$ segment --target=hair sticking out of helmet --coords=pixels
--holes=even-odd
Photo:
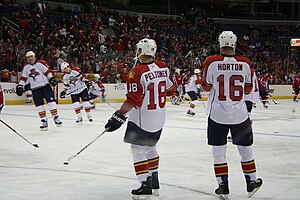
[[[194,72],[194,74],[199,74],[201,72],[200,69],[195,69]]]
[[[157,48],[156,42],[152,39],[145,38],[141,40],[136,44],[136,54],[135,59],[137,59],[141,56],[143,55],[148,56],[155,56]]]
[[[32,51],[28,51],[25,56],[26,57],[35,56],[35,53]]]
[[[236,35],[231,31],[223,31],[219,36],[218,40],[220,45],[220,48],[225,47],[230,47],[234,49],[232,50],[235,50],[237,39]]]
[[[70,67],[69,63],[65,62],[64,61],[61,65],[61,69],[62,71],[66,71],[66,69],[70,68]]]

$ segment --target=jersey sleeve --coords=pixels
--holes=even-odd
[[[47,76],[49,80],[52,76],[53,77],[50,66],[49,66],[47,62],[43,60],[38,60],[37,62],[41,63],[42,65],[41,69],[40,69],[45,75],[46,76]]]
[[[26,83],[29,76],[29,72],[26,66],[25,66],[22,71],[22,74],[21,75],[19,84],[23,85],[23,87]]]
[[[246,74],[245,78],[246,80],[245,79],[245,84],[244,93],[246,94],[250,94],[250,93],[252,90],[253,85],[252,80],[253,82],[254,71],[251,67],[250,65],[249,68],[249,69]]]
[[[105,88],[101,81],[98,81],[97,83],[98,87],[102,90],[103,93],[105,90]]]
[[[129,73],[127,79],[127,96],[126,94],[127,100],[125,101],[127,101],[135,106],[140,107],[142,104],[144,95],[144,91],[143,86],[140,79],[141,79],[141,73],[137,68],[133,68]]]
[[[207,58],[204,63],[203,75],[203,79],[201,80],[201,84],[204,91],[210,91],[213,83],[213,79],[211,69],[210,67],[209,69],[209,65],[213,62],[213,58],[211,57],[207,57]]]

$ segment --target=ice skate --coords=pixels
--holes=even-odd
[[[92,109],[95,109],[95,104],[93,104],[89,107]]]
[[[92,116],[89,114],[88,113],[87,117],[89,121],[89,122],[93,122]]]
[[[152,190],[152,178],[150,177],[148,177],[147,180],[142,182],[140,187],[136,189],[133,189],[131,192],[132,195],[132,199],[137,200],[151,200]]]
[[[159,196],[159,190],[160,188],[158,176],[158,172],[153,172],[152,175],[152,194],[155,196]]]
[[[232,137],[230,136],[228,136],[227,139],[228,142],[232,142]]]
[[[77,126],[78,125],[82,125],[83,120],[82,117],[79,117],[76,121]]]
[[[262,185],[263,182],[261,178],[259,178],[255,180],[250,180],[250,176],[246,175],[245,176],[245,177],[247,185],[248,198],[250,198],[259,190]]]
[[[40,130],[43,131],[49,130],[48,129],[48,125],[47,120],[43,119],[40,121],[42,121],[42,125],[40,126]]]
[[[62,122],[60,120],[58,116],[54,116],[54,123],[55,123],[57,127],[61,127],[62,126]]]
[[[229,191],[228,182],[228,178],[224,176],[223,178],[222,176],[222,181],[219,185],[219,186],[215,191],[215,192],[218,196],[220,199],[225,200],[229,200]]]
[[[187,116],[189,117],[193,117],[195,114],[193,111],[189,110],[187,112]]]

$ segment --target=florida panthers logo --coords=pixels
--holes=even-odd
[[[33,79],[34,81],[37,75],[38,76],[40,73],[35,70],[37,69],[31,69],[29,75],[30,78],[31,76]]]
[[[72,76],[69,78],[69,84],[71,85],[75,85],[75,83],[77,80],[77,78]]]

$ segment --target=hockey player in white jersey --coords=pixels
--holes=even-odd
[[[254,104],[256,104],[260,102],[259,95],[259,89],[257,77],[255,71],[251,72],[253,73],[252,82],[253,86],[251,91],[250,94],[245,94],[245,101],[247,108],[248,113],[251,123],[252,121],[252,119],[251,112]]]
[[[219,187],[214,191],[221,199],[229,199],[228,167],[226,158],[227,136],[230,129],[232,139],[232,143],[237,146],[241,159],[241,165],[244,175],[246,183],[246,189],[249,198],[262,186],[262,179],[256,177],[256,167],[252,149],[253,139],[253,135],[252,128],[245,103],[244,94],[250,94],[252,87],[252,73],[250,60],[244,57],[235,55],[235,50],[237,38],[235,34],[231,31],[223,31],[219,36],[220,51],[221,55],[208,56],[204,64],[204,74],[202,86],[204,90],[209,91],[208,110],[209,115],[207,132],[208,140],[208,144],[212,146],[212,152],[214,160],[214,169],[217,182]]]
[[[186,82],[185,86],[185,90],[188,95],[191,99],[191,101],[188,108],[187,112],[187,116],[193,117],[195,114],[195,108],[197,104],[198,100],[197,92],[198,88],[198,86],[201,82],[200,73],[200,69],[195,69],[194,72],[194,74],[187,77],[188,79]]]
[[[54,119],[55,124],[59,127],[63,125],[59,118],[56,106],[53,90],[51,86],[56,86],[57,82],[53,76],[50,68],[46,61],[42,60],[36,60],[35,53],[32,51],[28,51],[25,56],[26,56],[27,62],[22,71],[22,75],[19,83],[16,88],[16,92],[18,96],[22,96],[24,92],[24,87],[27,81],[28,81],[31,87],[34,103],[37,108],[39,116],[42,122],[42,124],[40,127],[41,130],[48,130],[48,123],[44,106],[44,98],[48,104],[51,113]]]
[[[102,102],[105,102],[105,88],[101,81],[98,79],[100,79],[100,75],[98,74],[94,74],[93,81],[92,79],[89,83],[89,101],[91,105],[91,108],[94,109],[95,107],[95,99],[99,97],[102,99]]]
[[[76,124],[82,124],[83,120],[81,110],[80,99],[82,100],[82,104],[84,108],[88,118],[89,122],[93,121],[91,113],[91,110],[89,101],[88,90],[86,85],[85,82],[89,82],[85,79],[85,76],[76,70],[75,69],[71,69],[70,65],[66,62],[61,63],[61,69],[64,73],[63,78],[64,89],[60,94],[60,98],[65,98],[66,95],[71,95],[71,99],[72,101],[73,107],[77,116]]]
[[[125,116],[129,111],[128,123],[124,139],[124,142],[131,144],[131,150],[133,157],[134,167],[137,178],[141,185],[139,188],[132,190],[133,199],[147,198],[152,195],[158,195],[159,183],[158,179],[159,155],[156,149],[156,145],[160,137],[165,121],[165,115],[166,95],[170,96],[174,94],[175,88],[170,78],[170,71],[164,62],[153,60],[157,49],[155,41],[151,39],[146,38],[139,41],[137,45],[136,58],[140,63],[130,71],[127,80],[127,99],[122,105],[120,109],[114,113],[105,126],[105,127],[109,132],[117,130],[126,120]]]

